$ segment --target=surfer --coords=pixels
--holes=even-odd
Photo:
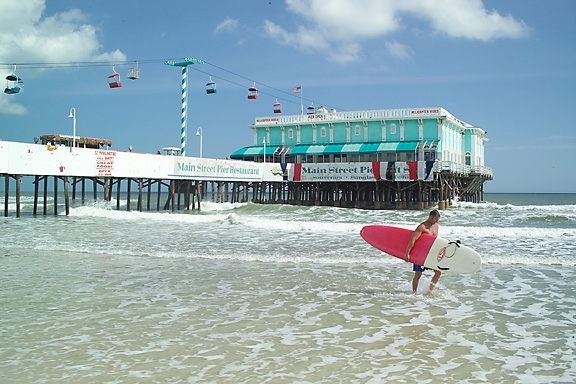
[[[405,251],[404,260],[408,262],[410,261],[410,252],[415,243],[422,234],[423,232],[434,236],[438,236],[438,226],[437,224],[440,218],[440,214],[438,210],[435,209],[430,212],[428,219],[417,226],[413,233]],[[429,269],[413,263],[413,268],[414,274],[412,282],[412,288],[415,294],[417,290],[419,281],[423,271]],[[436,270],[435,271],[430,283],[429,293],[431,293],[440,278],[441,272]]]

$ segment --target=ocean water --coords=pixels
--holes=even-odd
[[[526,195],[486,194],[483,204],[457,203],[441,213],[440,236],[460,241],[480,252],[484,262],[479,272],[468,275],[443,274],[433,295],[425,295],[432,273],[423,274],[418,294],[411,294],[411,265],[372,249],[358,236],[362,226],[378,222],[412,229],[427,216],[428,211],[373,211],[341,208],[219,203],[203,202],[203,210],[177,213],[116,211],[116,202],[73,206],[69,216],[31,216],[32,196],[23,196],[22,218],[15,218],[15,203],[10,196],[10,216],[0,218],[0,383],[545,383],[574,383],[576,374],[576,195]]]

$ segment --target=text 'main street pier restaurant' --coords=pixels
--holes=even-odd
[[[485,166],[484,148],[487,141],[485,130],[458,119],[442,107],[371,110],[339,112],[322,108],[314,109],[309,107],[307,114],[264,117],[257,118],[249,128],[253,130],[254,145],[239,149],[230,155],[232,159],[280,164],[287,182],[261,186],[265,196],[291,204],[318,205],[380,209],[393,208],[424,208],[437,203],[440,209],[447,208],[453,199],[476,202],[483,199],[483,182],[492,179],[492,170]]]

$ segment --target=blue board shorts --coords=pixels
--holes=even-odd
[[[429,270],[430,269],[419,265],[413,264],[413,271],[416,272],[423,272],[427,270]]]

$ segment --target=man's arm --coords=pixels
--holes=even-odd
[[[408,244],[406,250],[404,257],[404,260],[408,262],[410,261],[410,257],[409,253],[417,240],[425,230],[425,226],[421,223],[414,231]]]

